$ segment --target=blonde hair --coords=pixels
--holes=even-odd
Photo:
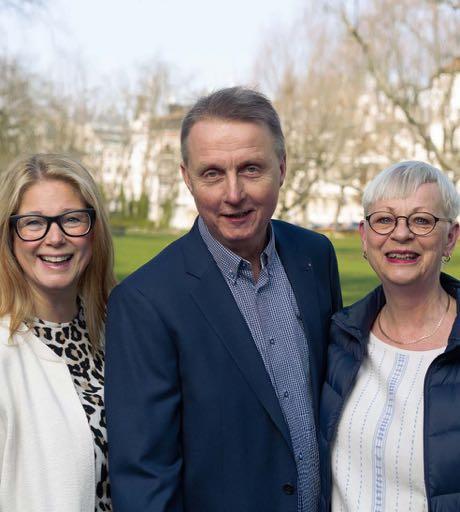
[[[96,217],[93,233],[92,256],[88,265],[79,279],[78,292],[83,301],[90,340],[94,349],[100,346],[102,340],[108,295],[115,283],[113,271],[113,248],[108,219],[99,190],[88,170],[79,162],[63,155],[55,154],[37,154],[17,159],[0,177],[0,315],[10,315],[10,336],[20,329],[21,323],[31,321],[34,316],[34,299],[31,286],[14,255],[13,246],[13,234],[10,224],[10,216],[16,214],[25,191],[32,185],[43,180],[58,180],[69,184],[79,193],[87,205],[95,209]]]

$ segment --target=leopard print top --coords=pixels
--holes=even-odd
[[[94,440],[96,487],[95,512],[112,512],[107,461],[107,445],[106,424],[104,406],[104,362],[103,353],[100,349],[93,355],[90,349],[91,347],[82,305],[80,302],[78,315],[69,323],[54,323],[36,319],[32,325],[35,335],[39,338],[59,356],[65,360],[71,375],[76,390],[86,414]]]

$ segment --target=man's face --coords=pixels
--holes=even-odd
[[[247,260],[258,258],[266,243],[268,223],[276,207],[279,191],[284,179],[286,170],[284,158],[281,162],[274,150],[274,138],[266,126],[255,123],[220,119],[216,118],[197,122],[190,131],[187,143],[188,153],[188,163],[180,166],[186,184],[193,196],[199,213],[212,235],[226,247]]]

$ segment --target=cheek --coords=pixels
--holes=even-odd
[[[87,265],[88,265],[92,257],[93,251],[93,233],[91,233],[90,237],[87,239],[80,241],[82,242],[79,248],[80,250],[81,258],[81,263],[82,263],[85,269]]]
[[[221,195],[218,189],[202,189],[195,191],[194,197],[197,207],[197,208],[206,210],[211,211],[218,208],[220,206],[221,198],[220,200]]]
[[[27,244],[21,240],[16,236],[13,240],[13,254],[21,267],[24,271],[24,265],[29,261],[32,256],[33,258],[33,252],[36,244],[31,243]]]
[[[279,193],[280,187],[274,183],[271,182],[264,184],[266,186],[262,186],[262,184],[254,184],[254,186],[248,187],[247,192],[251,199],[257,203],[268,207],[272,207],[277,201]]]

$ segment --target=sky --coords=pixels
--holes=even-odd
[[[289,26],[302,15],[304,0],[59,0],[46,0],[46,8],[22,17],[10,13],[0,12],[0,50],[11,55],[20,55],[21,59],[35,70],[48,74],[54,80],[71,80],[75,73],[83,73],[88,84],[111,83],[119,77],[129,77],[141,64],[157,59],[170,65],[179,82],[197,90],[209,90],[238,83],[249,84],[257,53],[263,41],[274,31]]]

